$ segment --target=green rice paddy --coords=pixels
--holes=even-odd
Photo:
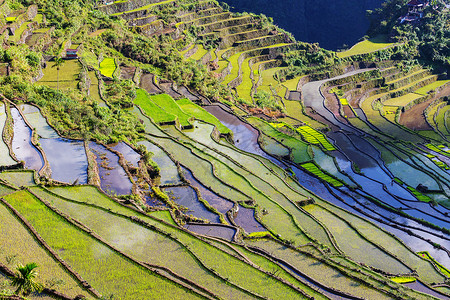
[[[100,62],[99,66],[99,70],[102,75],[112,78],[115,71],[117,67],[116,63],[114,58],[110,58],[106,57]]]

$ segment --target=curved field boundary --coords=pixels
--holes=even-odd
[[[244,180],[251,187],[261,196],[262,196],[280,208],[291,217],[293,221],[297,226],[300,230],[302,232],[310,239],[315,240],[305,232],[303,228],[296,222],[298,222],[295,217],[276,201],[265,195],[265,193],[258,188],[249,180],[245,176],[239,172],[235,171],[234,168],[230,167],[222,161],[208,153],[203,154],[209,157],[213,160],[218,162],[220,166],[225,166],[233,173]],[[260,180],[263,184],[267,184],[269,188],[273,189],[274,191],[278,191],[272,184],[255,175],[250,171],[246,168],[240,164],[236,162],[230,157],[226,154],[223,154],[214,149],[215,150],[211,150],[207,145],[206,147],[211,151],[219,155],[224,157],[229,160],[231,164],[235,164],[238,168],[243,170],[243,171],[253,175],[256,179]],[[188,141],[183,142],[189,144],[198,151],[205,152],[200,150],[197,146],[193,145]],[[289,200],[286,198],[287,202]]]
[[[85,205],[96,208],[108,213],[124,218],[149,229],[157,232],[175,241],[188,251],[196,260],[201,265],[212,274],[228,284],[230,284],[235,287],[253,297],[260,299],[265,299],[265,298],[257,295],[257,294],[229,281],[228,278],[225,278],[212,268],[207,266],[193,251],[192,247],[184,244],[179,238],[171,233],[168,233],[140,218],[132,215],[125,215],[114,211],[109,208],[105,208],[97,205],[69,199],[56,194],[55,196],[67,201]],[[159,219],[136,210],[136,209],[125,206],[139,214],[144,216],[158,223],[160,223],[164,226],[168,226],[177,231],[180,231],[190,236],[198,238],[202,242],[216,248],[220,251],[225,252],[225,251],[216,247],[202,235],[196,234],[168,223],[163,220]],[[241,257],[233,256],[248,265],[253,266],[251,264]],[[272,274],[270,275],[277,280],[280,280]],[[121,203],[115,203],[123,206]],[[50,193],[55,194],[50,191]]]
[[[284,212],[300,231],[300,232],[304,232],[296,221],[296,219],[282,207],[276,202],[266,196],[260,191],[253,186],[248,180],[237,173],[231,168],[227,166],[222,162],[215,161],[220,165],[224,166],[228,171],[236,175],[243,180],[253,188],[255,192],[261,196],[266,198],[270,202],[275,205]],[[236,190],[236,188],[220,179],[217,175],[215,169],[217,168],[210,161],[203,158],[197,154],[193,150],[186,146],[179,144],[179,146],[183,147],[196,157],[208,163],[212,168],[213,176],[218,180],[224,185],[229,187],[234,190],[235,190],[244,195],[249,199],[253,199],[241,191]],[[278,235],[272,229],[268,229],[276,236]],[[216,159],[206,153],[205,155],[210,156],[211,159],[216,160]],[[172,139],[174,138],[169,137],[168,139],[172,140],[173,142],[178,143]],[[218,194],[221,195],[220,191]],[[207,185],[204,186],[208,187]]]
[[[44,165],[43,166],[38,172],[39,176],[45,175],[49,175],[51,172],[50,166],[45,154],[45,153],[36,140],[36,133],[34,129],[29,122],[28,122],[23,113],[15,104],[15,103],[6,98],[2,95],[0,96],[3,96],[5,100],[9,102],[9,104],[16,108],[19,113],[28,127],[29,127],[32,132],[31,138],[31,142],[33,145],[35,147],[42,157],[44,161]]]
[[[1,197],[0,198],[0,202],[10,210],[21,222],[28,230],[34,237],[38,242],[50,255],[54,260],[58,261],[65,270],[86,290],[95,297],[100,298],[101,294],[97,291],[86,281],[74,270],[72,269],[70,265],[60,258],[57,254],[45,241],[34,228],[17,210]]]
[[[27,189],[28,192],[45,205],[45,206],[56,214],[62,217],[63,219],[99,242],[133,263],[142,267],[166,279],[175,283],[192,292],[205,297],[204,292],[208,292],[209,296],[205,298],[219,298],[204,288],[203,291],[197,291],[189,285],[193,283],[186,279],[184,279],[190,284],[182,282],[177,280],[173,280],[162,272],[159,272],[158,269],[167,270],[169,274],[175,273],[168,269],[163,267],[149,264],[141,262],[135,259],[129,255],[111,245],[101,237],[94,232],[88,227],[82,223],[57,209],[49,203],[38,196],[33,192],[31,190]],[[175,278],[179,279],[184,277],[176,275]]]
[[[236,165],[247,172],[253,173],[252,172],[237,162],[231,157],[229,155],[215,149],[205,144],[200,142],[195,142],[205,147],[210,148],[210,150],[215,152],[223,156],[228,159],[231,163]],[[294,189],[282,178],[272,169],[269,169],[271,173],[275,176],[282,182],[288,190],[286,191],[294,193],[293,197],[299,197],[297,196],[305,197],[307,196],[302,195],[299,191]],[[276,187],[267,180],[262,179],[259,175],[255,177],[268,184],[272,189],[277,190],[280,188]],[[285,196],[288,205],[294,205],[298,210],[298,206],[296,202]],[[307,232],[304,233],[312,240],[317,241]],[[228,145],[224,145],[226,147],[231,149],[229,150],[235,150]],[[249,155],[246,153],[238,152],[242,155]],[[305,216],[298,216],[303,220]],[[263,163],[262,166],[267,168]],[[256,160],[260,163],[262,161]],[[300,212],[304,211],[300,209]],[[316,226],[319,224],[313,224]],[[332,242],[331,240],[331,244],[333,244]]]
[[[421,229],[399,223],[395,221],[389,222],[384,220],[385,216],[380,214],[380,213],[369,208],[364,205],[364,203],[344,192],[348,196],[350,197],[356,202],[368,211],[363,210],[355,206],[351,208],[368,218],[366,219],[354,213],[353,216],[366,222],[370,222],[370,219],[394,228],[399,230],[406,231],[410,235],[423,240],[431,243],[433,241],[428,240],[406,228],[410,228],[418,230],[422,230]],[[381,227],[379,227],[380,230],[394,239],[404,247],[411,253],[417,257],[422,258],[414,252],[414,251],[395,235],[386,230]],[[330,189],[329,188],[329,192],[340,201],[345,202],[345,200],[341,198]],[[350,213],[346,210],[337,206],[332,203],[327,203],[337,209],[345,210],[343,211]],[[387,207],[381,207],[383,208],[389,211]],[[367,211],[371,212],[370,215]],[[397,211],[391,211],[395,213]],[[379,217],[373,216],[378,215]]]
[[[335,212],[330,210],[318,203],[314,204],[320,207],[337,218],[339,219],[346,224],[352,229],[354,230],[356,234],[360,236],[361,238],[380,250],[386,254],[399,262],[404,266],[410,270],[412,273],[413,269],[411,266],[409,266],[404,262],[399,257],[394,254],[391,253],[385,248],[372,241],[366,236],[355,226],[344,218],[339,215]],[[384,274],[388,274],[390,273],[384,272]],[[391,275],[395,275],[397,274],[393,274]]]

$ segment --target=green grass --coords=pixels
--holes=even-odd
[[[326,285],[341,291],[345,291],[353,295],[366,299],[392,299],[382,292],[372,288],[368,288],[365,283],[351,278],[328,264],[313,257],[304,254],[300,252],[287,247],[282,246],[278,243],[272,240],[251,240],[247,242],[251,245],[258,247],[266,251],[290,264],[297,269],[316,280]]]
[[[444,275],[448,278],[450,278],[450,270],[441,264],[437,261],[426,251],[422,251],[417,253],[419,254],[419,255],[427,260],[428,260],[434,263]]]
[[[150,299],[156,297],[160,299],[168,299],[189,297],[194,299],[194,295],[181,288],[177,285],[139,266],[125,258],[80,230],[49,209],[42,203],[25,190],[3,197],[24,216],[39,233],[42,238],[73,268],[98,291],[105,295],[112,295],[121,299],[132,297],[136,299]]]
[[[420,201],[425,202],[429,203],[428,202],[432,201],[432,199],[425,195],[424,195],[412,187],[408,186],[408,190]]]
[[[160,124],[164,123],[175,122],[176,116],[167,112],[163,109],[157,105],[150,99],[150,95],[146,91],[141,89],[137,89],[136,93],[137,93],[134,103],[142,108],[147,116],[151,118],[155,123]]]
[[[327,139],[324,134],[321,133],[315,130],[309,126],[305,125],[306,126],[301,126],[297,128],[297,130],[307,142],[314,144],[321,145],[325,150],[330,151],[336,150],[336,149]]]
[[[177,100],[176,102],[185,113],[190,115],[197,119],[210,123],[216,126],[219,131],[224,134],[228,134],[232,131],[225,126],[214,116],[198,105],[189,100],[190,99],[184,98],[186,99]]]
[[[290,136],[278,130],[265,121],[254,117],[248,117],[247,121],[258,128],[267,135],[273,138],[278,142],[285,146],[291,150],[291,158],[293,162],[300,163],[312,160],[307,150],[308,144],[300,140]]]
[[[383,102],[383,105],[392,106],[405,106],[412,101],[413,101],[422,97],[422,96],[415,93],[409,93],[402,96],[394,98],[391,98]]]
[[[62,282],[54,287],[59,291],[73,297],[79,294],[83,294],[87,297],[87,292],[82,289],[69,273],[66,272],[59,263],[52,258],[42,246],[38,243],[34,237],[22,224],[4,205],[0,204],[1,233],[0,238],[1,250],[0,261],[13,270],[18,263],[25,264],[32,262],[39,264],[37,270],[39,274],[37,281],[47,286],[53,281],[62,280]]]
[[[34,33],[44,33],[48,32],[50,28],[39,28],[41,29],[37,29],[32,32]]]
[[[251,71],[251,69],[249,65],[249,60],[252,58],[248,58],[243,61],[243,62],[241,66],[242,76],[241,74],[242,81],[240,85],[236,87],[237,92],[239,96],[239,98],[244,99],[246,103],[251,105],[253,104],[253,100],[251,96],[251,92],[253,85],[253,83],[250,77]]]
[[[0,179],[5,180],[5,181],[13,186],[17,187],[26,186],[30,186],[35,184],[34,179],[34,175],[33,171],[5,171],[0,173]]]
[[[33,20],[33,21],[38,23],[39,24],[43,23],[43,19],[44,19],[42,14],[37,14]]]
[[[395,237],[378,227],[374,226],[367,220],[352,214],[340,208],[322,200],[316,199],[317,203],[338,215],[343,219],[352,224],[356,229],[378,245],[383,247],[395,255],[409,266],[413,266],[416,268],[421,280],[428,283],[437,282],[441,282],[443,278],[433,267],[430,263],[420,258],[409,248],[402,243]]]
[[[341,98],[339,99],[341,104],[344,105],[349,105],[349,104],[346,98]]]
[[[87,65],[92,67],[97,70],[99,69],[99,66],[97,57],[93,52],[86,49],[87,50],[83,50],[81,56],[83,58]]]
[[[80,63],[76,60],[65,60],[63,64],[60,66],[59,75],[56,67],[54,61],[47,62],[47,67],[43,70],[44,76],[36,84],[42,85],[46,85],[52,88],[57,88],[58,84],[58,77],[59,79],[59,89],[77,89],[78,78],[81,71],[81,67]]]
[[[407,283],[411,283],[416,281],[417,279],[414,277],[407,277],[403,276],[400,276],[396,277],[391,277],[390,279],[395,282],[402,284]]]
[[[162,5],[169,3],[174,2],[174,0],[165,0],[167,1],[163,1],[146,5],[133,10],[116,13],[112,14],[112,16],[118,16],[125,13],[129,13],[139,11],[147,10],[155,6]]]
[[[347,220],[346,216],[341,217],[333,212],[326,209],[319,204],[315,205],[308,205],[303,208],[316,217],[324,224],[326,224],[329,231],[334,237],[337,244],[342,251],[353,260],[376,268],[388,272],[395,274],[404,274],[410,272],[410,269],[406,267],[398,260],[390,256],[384,251],[370,243],[366,238],[371,238],[371,236],[363,236],[346,222]]]
[[[18,17],[6,17],[6,21],[10,23],[10,22],[14,22],[17,18]]]
[[[430,92],[435,90],[443,85],[448,83],[450,80],[438,80],[430,84],[416,90],[415,93],[422,95],[426,95]]]
[[[182,111],[182,110],[171,96],[167,94],[160,94],[156,95],[150,95],[150,100],[155,104],[163,109],[168,113],[173,115],[177,117],[182,127],[187,127],[191,126],[190,120],[191,116]]]
[[[288,88],[288,90],[292,91],[296,91],[297,89],[298,84],[301,78],[305,76],[299,76],[292,79],[287,80],[282,83],[284,86]]]
[[[306,124],[316,129],[322,128],[326,128],[327,127],[323,124],[322,124],[308,116],[303,113],[302,104],[298,101],[290,100],[286,100],[286,99],[282,101],[284,102],[286,111],[289,116]]]
[[[102,75],[112,78],[117,66],[116,67],[115,59],[113,58],[105,58],[100,62],[99,69]]]
[[[319,178],[329,183],[335,187],[339,187],[343,186],[342,182],[341,182],[326,174],[321,170],[313,163],[305,163],[300,165],[306,170],[313,174]]]
[[[229,282],[242,286],[262,296],[275,299],[279,295],[286,295],[291,298],[296,298],[300,296],[296,292],[277,281],[264,274],[223,251],[187,233],[182,231],[178,228],[161,223],[117,204],[112,203],[107,207],[112,211],[127,215],[132,215],[137,216],[150,224],[155,226],[177,238],[179,242],[189,246],[189,249],[195,253],[206,266],[213,269],[220,275],[229,279]],[[67,188],[71,194],[80,199],[80,191],[84,190],[84,187]],[[85,200],[95,204],[98,200],[91,193],[83,196]],[[187,164],[193,163],[195,166],[202,163],[194,159],[190,159]],[[182,151],[176,151],[174,154],[186,157]],[[61,192],[68,193],[62,188],[54,188]],[[194,272],[190,278],[192,280],[195,275]],[[171,263],[184,263],[182,261]],[[202,174],[198,174],[202,179]],[[133,247],[129,249],[133,252]],[[264,285],[260,285],[263,281]],[[239,295],[236,299],[240,299]],[[228,298],[224,296],[221,298]]]
[[[197,51],[192,55],[188,58],[194,60],[199,60],[209,52],[209,50],[207,50],[202,46],[204,45],[198,45]]]
[[[20,39],[23,33],[28,27],[29,24],[31,24],[31,22],[25,22],[15,31],[13,36],[9,36],[9,40],[12,42],[17,43]]]
[[[81,203],[64,200],[48,193],[44,190],[39,188],[33,188],[33,192],[52,203],[52,205],[74,218],[80,221],[94,231],[112,245],[118,249],[139,260],[145,262],[168,268],[176,272],[180,275],[190,279],[200,285],[205,286],[217,294],[229,294],[236,298],[242,297],[240,292],[218,278],[212,273],[203,268],[183,245],[160,232],[156,230],[147,228],[135,223],[130,220],[107,211]]]
[[[366,40],[363,41],[356,44],[350,49],[346,51],[341,52],[337,52],[337,56],[340,58],[348,57],[350,56],[364,54],[377,51],[384,48],[390,47],[394,45],[394,43],[391,43],[387,42],[387,36],[383,35],[379,35],[379,36]]]

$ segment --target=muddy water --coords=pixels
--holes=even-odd
[[[253,209],[245,208],[239,205],[239,209],[236,216],[235,215],[234,221],[248,233],[266,231],[266,230],[255,218]]]
[[[5,105],[1,102],[0,103],[0,166],[7,166],[16,164],[16,163],[9,154],[9,149],[5,142],[3,140],[2,135],[7,116],[6,113],[5,109],[6,109]]]
[[[126,173],[122,167],[119,163],[119,157],[115,154],[108,150],[102,145],[93,142],[89,142],[89,146],[92,151],[96,156],[96,160],[98,167],[100,177],[101,181],[101,186],[102,190],[111,194],[123,195],[130,194],[132,188],[132,184]]]
[[[67,183],[71,183],[86,184],[88,179],[87,173],[88,163],[83,141],[77,141],[61,138],[56,138],[54,139],[40,139],[39,142],[46,155],[52,171],[51,177],[56,180]]]
[[[22,117],[16,108],[11,108],[11,114],[14,121],[14,136],[12,142],[12,149],[17,159],[25,162],[25,167],[29,169],[33,169],[38,171],[44,166],[44,161],[42,156],[38,150],[32,145],[31,141],[31,137],[32,131],[26,124]]]
[[[172,200],[176,203],[185,207],[189,210],[184,212],[188,215],[192,215],[198,218],[206,219],[214,223],[221,223],[218,215],[208,210],[199,200],[193,188],[184,186],[180,186],[178,187],[174,187],[164,188],[163,190],[169,197]]]
[[[186,223],[185,228],[193,232],[204,235],[221,238],[231,241],[236,233],[236,230],[230,227],[223,226],[219,225],[203,225],[191,224],[187,224]]]
[[[139,153],[138,153],[128,145],[124,142],[120,142],[113,145],[109,145],[112,149],[117,151],[121,153],[124,157],[124,158],[131,166],[136,168],[138,167],[138,163],[140,159],[141,158]]]

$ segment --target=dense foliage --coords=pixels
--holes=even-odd
[[[370,35],[374,36],[378,34],[389,34],[392,40],[395,41],[408,43],[410,49],[409,54],[412,55],[430,65],[442,67],[448,72],[450,69],[450,29],[449,9],[444,6],[440,1],[432,1],[432,4],[424,9],[423,16],[419,21],[412,23],[405,22],[401,24],[399,18],[403,16],[407,13],[407,1],[403,0],[388,0],[383,4],[382,8],[368,12],[371,19],[371,27],[369,31]]]

